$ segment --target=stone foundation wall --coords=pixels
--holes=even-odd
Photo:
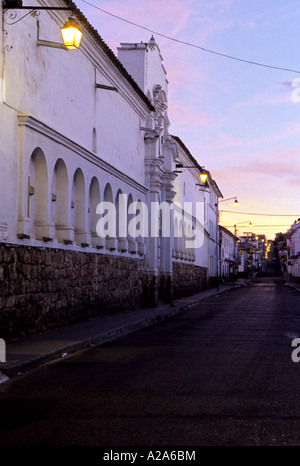
[[[177,262],[173,262],[173,298],[175,299],[183,297],[192,295],[202,290],[206,289],[208,285],[207,280],[207,269],[199,266]]]
[[[167,275],[161,275],[159,278],[158,296],[160,301],[164,301],[166,303],[170,303],[172,298],[172,278],[170,275],[166,276]]]
[[[143,294],[143,261],[133,258],[69,251],[57,249],[29,247],[0,244],[0,337],[8,341],[42,332],[97,316],[140,307]]]

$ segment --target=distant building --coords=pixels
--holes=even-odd
[[[190,226],[191,229],[196,229],[199,218],[199,212],[202,217],[203,227],[200,232],[202,243],[200,247],[196,247],[189,251],[183,248],[184,238],[183,234],[181,239],[175,236],[174,241],[173,264],[173,282],[175,286],[175,297],[178,296],[176,288],[180,287],[186,295],[188,292],[199,290],[216,283],[217,277],[218,247],[219,238],[218,219],[218,199],[223,197],[215,181],[213,180],[209,171],[205,170],[207,174],[207,181],[204,183],[200,183],[199,174],[203,169],[189,151],[180,138],[176,136],[172,136],[172,140],[176,143],[179,163],[184,167],[189,168],[178,168],[180,172],[174,182],[174,189],[175,193],[173,201],[175,205],[178,203],[183,206],[193,200],[193,209]],[[182,225],[175,216],[175,221],[174,230],[185,230],[188,225]],[[181,262],[183,258],[187,259],[192,262],[193,267],[185,265]],[[195,210],[197,203],[200,209],[198,213],[198,220]]]
[[[295,282],[300,282],[300,219],[297,219],[286,233],[285,236],[285,241],[278,245],[279,251],[279,257],[281,261],[282,267],[288,276],[288,278]]]
[[[238,240],[238,276],[241,278],[248,278],[250,277],[252,272],[253,252],[253,246],[250,242],[249,243],[245,237],[240,237]]]
[[[247,244],[250,244],[251,253],[249,255],[248,260],[250,263],[252,271],[265,271],[266,262],[267,240],[266,236],[263,234],[248,233],[246,236],[240,236],[239,239],[241,240],[245,240]]]
[[[238,264],[238,238],[232,233],[224,227],[220,225],[219,229],[220,231],[220,279],[223,281],[233,281],[237,278]]]

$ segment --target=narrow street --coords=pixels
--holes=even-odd
[[[300,336],[300,294],[286,284],[284,279],[274,268],[257,278],[251,284],[203,301],[198,307],[152,327],[147,328],[103,346],[92,348],[0,385],[0,445],[107,445],[126,446],[152,445],[197,446],[300,445],[300,365],[292,361],[292,339]]]

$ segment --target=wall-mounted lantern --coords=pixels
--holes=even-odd
[[[184,166],[184,165],[180,163],[176,163],[176,169],[178,168],[197,168],[201,170],[200,173],[199,177],[201,182],[204,183],[206,183],[208,175],[207,173],[202,167],[198,166]],[[177,170],[174,172],[177,173],[182,173],[181,171]]]
[[[64,25],[61,29],[62,37],[63,37],[64,45],[69,49],[78,49],[81,41],[82,36],[82,32],[75,18],[74,17],[70,17],[69,19]]]
[[[61,29],[64,44],[49,41],[41,40],[39,38],[39,24],[38,22],[37,41],[37,45],[57,48],[70,49],[78,49],[81,41],[82,36],[82,32],[76,19],[72,16],[65,23]],[[19,10],[17,9],[38,10],[52,10],[73,11],[73,7],[61,7],[39,6],[23,6],[22,0],[3,0],[2,4],[4,12],[9,9]]]

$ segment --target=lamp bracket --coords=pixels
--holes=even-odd
[[[40,26],[39,24],[39,20],[37,20],[37,45],[40,46],[44,46],[54,48],[62,49],[67,51],[69,50],[65,45],[61,43],[44,40],[41,40],[39,37],[39,30]]]
[[[37,40],[37,45],[40,46],[44,46],[48,47],[55,48],[63,49],[67,51],[69,49],[63,45],[65,44],[63,44],[59,43],[50,41],[42,40]]]
[[[201,165],[186,166],[180,163],[176,163],[176,168],[196,168],[202,170],[203,170],[203,167],[199,166]]]

